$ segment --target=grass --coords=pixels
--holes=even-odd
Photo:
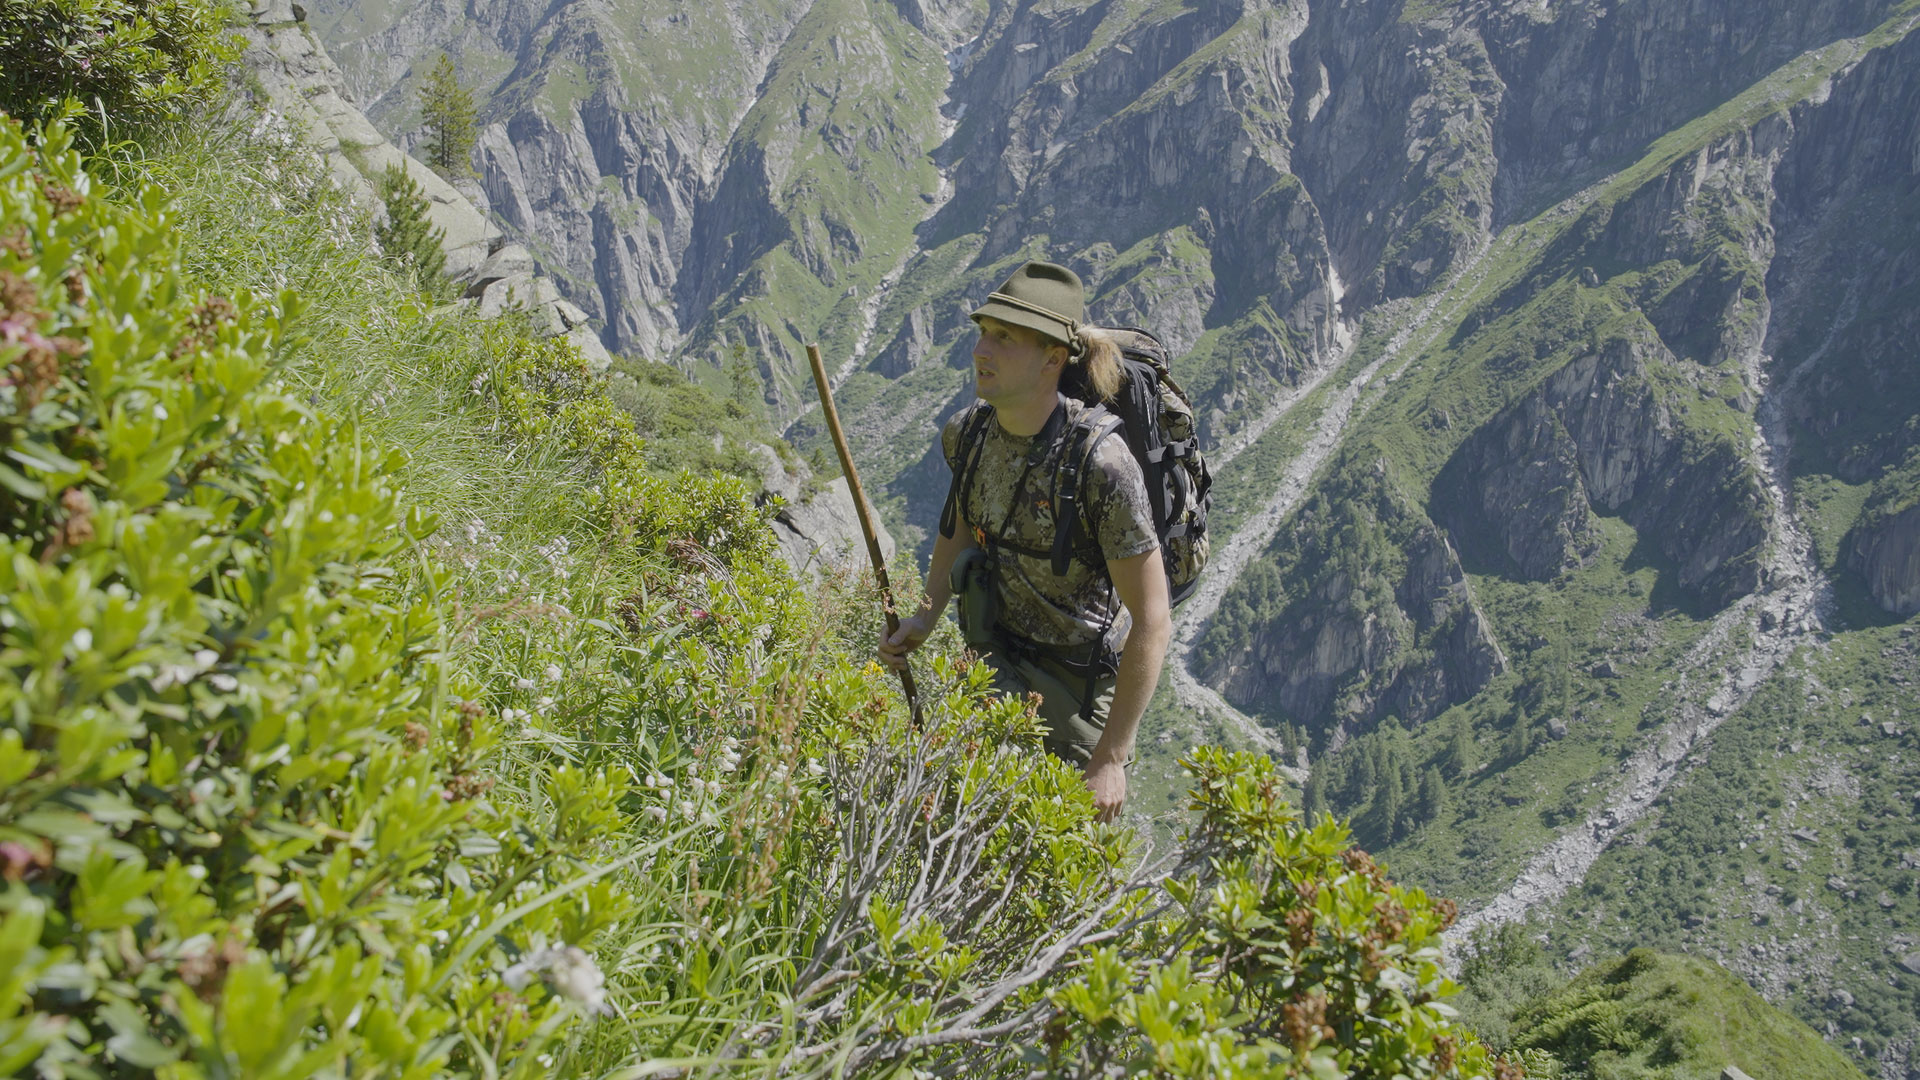
[[[1736,977],[1704,960],[1637,949],[1617,960],[1597,964],[1569,985],[1522,1010],[1515,1021],[1514,1045],[1550,1051],[1564,1064],[1560,1077],[1618,1080],[1716,1080],[1728,1065],[1759,1077],[1798,1077],[1810,1080],[1863,1080],[1861,1073],[1806,1026],[1783,1017]]]

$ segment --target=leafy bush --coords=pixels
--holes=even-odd
[[[1347,826],[1325,817],[1306,826],[1280,796],[1284,783],[1266,756],[1202,747],[1183,762],[1196,780],[1193,795],[1198,821],[1186,862],[1198,869],[1166,878],[1165,889],[1175,903],[1145,927],[1137,945],[1108,947],[1094,954],[1077,979],[1054,993],[1063,1017],[1046,1059],[1054,1075],[1107,1076],[1114,1067],[1155,1076],[1347,1076],[1356,1077],[1519,1076],[1519,1067],[1491,1059],[1477,1039],[1449,1021],[1453,1011],[1440,1000],[1456,990],[1441,969],[1440,934],[1454,918],[1453,905],[1389,883],[1368,854],[1351,846]]]
[[[227,26],[236,13],[218,0],[11,0],[0,8],[0,111],[30,121],[40,120],[70,98],[91,109],[97,105],[114,124],[143,124],[177,115],[186,107],[211,100],[222,86],[221,67],[239,53]]]
[[[576,856],[598,848],[616,787],[603,776],[554,767],[533,777],[553,811],[537,830],[490,804],[484,765],[499,744],[499,718],[439,664],[438,569],[402,587],[395,566],[433,523],[403,508],[393,485],[405,457],[357,438],[352,427],[274,389],[268,378],[294,306],[291,298],[196,293],[184,277],[158,192],[127,208],[99,198],[63,130],[52,129],[37,154],[13,125],[0,126],[0,273],[6,334],[0,510],[8,526],[0,572],[0,836],[7,881],[0,908],[6,1071],[33,1066],[46,1075],[305,1076],[370,1068],[411,1076],[539,1050],[569,1014],[596,1005],[593,992],[512,994],[502,953],[578,943],[622,916],[631,901],[600,872],[572,874]]]

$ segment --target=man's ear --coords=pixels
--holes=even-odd
[[[1060,344],[1049,344],[1046,349],[1046,358],[1043,369],[1062,374],[1070,356],[1070,351],[1067,346]]]

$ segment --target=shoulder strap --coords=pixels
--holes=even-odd
[[[987,424],[992,420],[993,407],[981,404],[973,407],[961,430],[957,448],[957,463],[939,522],[941,536],[951,539],[955,534],[958,517],[959,501],[970,483],[981,453]]]
[[[1102,441],[1122,426],[1122,420],[1097,405],[1077,422],[1055,478],[1054,519],[1056,526],[1051,560],[1053,573],[1057,576],[1065,575],[1069,567],[1072,552],[1083,531],[1079,504],[1080,492],[1095,452]]]

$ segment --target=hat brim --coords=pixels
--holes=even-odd
[[[970,317],[977,323],[980,319],[989,317],[1006,324],[1030,329],[1057,343],[1068,344],[1072,333],[1071,327],[1062,321],[994,300],[990,299],[972,312]]]

